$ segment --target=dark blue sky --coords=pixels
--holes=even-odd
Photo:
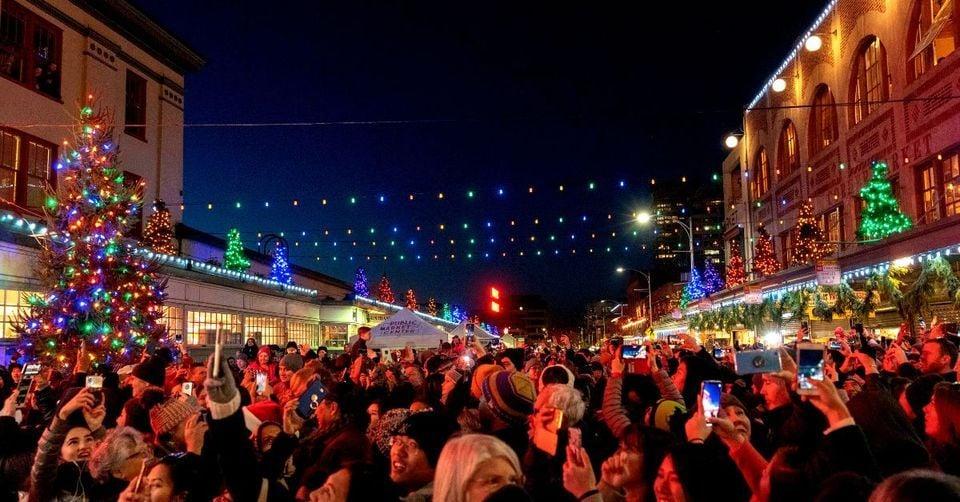
[[[412,286],[422,299],[428,296],[470,304],[493,281],[510,292],[543,293],[564,318],[590,299],[622,297],[623,279],[612,271],[618,265],[643,266],[650,257],[640,246],[648,232],[624,241],[630,214],[648,198],[646,180],[684,175],[706,179],[723,160],[722,135],[740,127],[741,111],[825,2],[772,2],[768,0],[725,2],[620,2],[616,5],[512,2],[272,2],[135,0],[144,10],[206,57],[209,65],[186,80],[187,123],[414,121],[410,123],[300,127],[187,128],[185,148],[186,223],[218,235],[235,225],[251,240],[258,231],[281,231],[302,245],[291,250],[295,261],[349,281],[364,254],[385,254],[394,225],[407,248],[367,264],[371,281],[386,271],[399,294]],[[353,248],[350,239],[374,226],[377,232]],[[512,251],[514,258],[481,259],[483,252]],[[519,247],[502,241],[534,235],[538,241]],[[477,242],[474,260],[463,260],[471,237]],[[243,209],[226,209],[226,201],[243,201]],[[563,246],[546,241],[550,235],[568,239]],[[594,245],[585,243],[591,233],[602,233]],[[416,192],[416,203],[396,200]],[[352,195],[360,198],[355,207],[345,203]],[[599,184],[594,192],[585,188],[591,179]],[[508,190],[503,198],[495,194],[500,185]],[[535,195],[520,193],[535,185]],[[433,261],[433,252],[448,258]],[[473,201],[464,194],[476,189]]]

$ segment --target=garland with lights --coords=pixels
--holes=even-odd
[[[244,272],[249,269],[251,264],[244,254],[244,249],[238,228],[233,228],[228,231],[227,240],[227,244],[224,257],[224,268],[235,271]]]
[[[732,288],[736,287],[744,283],[746,279],[745,267],[744,260],[741,254],[741,247],[738,239],[731,241],[730,254],[726,270],[726,283],[727,287]]]
[[[91,97],[82,109],[72,143],[64,142],[63,156],[56,166],[61,180],[58,192],[48,191],[44,207],[50,236],[42,239],[37,272],[45,293],[28,295],[28,309],[18,315],[13,329],[20,335],[20,349],[28,360],[37,360],[52,367],[67,368],[75,362],[82,344],[89,360],[77,363],[109,363],[115,366],[139,360],[145,346],[160,342],[166,334],[166,327],[160,323],[166,281],[158,276],[156,264],[137,252],[135,247],[125,241],[124,233],[129,230],[142,205],[143,181],[133,185],[126,182],[113,139],[113,115],[105,110],[94,111]]]
[[[713,263],[713,260],[706,260],[705,269],[703,277],[703,283],[707,295],[723,290],[725,286],[724,281],[720,274],[717,270]]]
[[[813,203],[809,199],[802,202],[800,206],[796,225],[793,229],[793,243],[794,247],[792,255],[794,265],[808,265],[829,255],[833,252],[833,246],[827,243],[822,229],[813,215]]]
[[[419,308],[414,290],[409,288],[406,293],[405,298],[406,303],[405,304],[406,308],[411,309],[409,310],[417,311]]]
[[[780,270],[780,264],[776,256],[773,239],[771,235],[763,228],[759,228],[757,232],[758,234],[752,263],[754,272],[761,277],[774,274]]]
[[[377,296],[377,300],[386,303],[393,304],[396,300],[388,277],[384,273],[378,285]]]
[[[436,299],[430,296],[427,303],[427,314],[434,317],[438,317],[438,307]]]
[[[887,177],[888,165],[884,162],[873,162],[872,167],[872,178],[860,189],[860,195],[865,204],[858,233],[859,238],[865,240],[878,240],[883,239],[893,234],[909,230],[912,226],[910,219],[900,211],[898,202],[894,195],[892,186]]]
[[[143,244],[147,247],[158,253],[173,255],[176,253],[176,248],[173,242],[174,233],[171,221],[170,213],[163,200],[156,200],[153,205],[153,211],[148,220],[145,230]]]
[[[285,245],[278,241],[275,246],[271,268],[270,278],[275,281],[288,285],[293,285],[293,279],[288,258],[288,252]]]
[[[354,291],[356,295],[366,297],[370,296],[366,271],[363,267],[357,267],[354,278]]]

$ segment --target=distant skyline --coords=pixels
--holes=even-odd
[[[533,224],[534,218],[589,215],[589,223],[571,232],[579,244],[597,232],[632,232],[629,215],[649,201],[647,179],[685,176],[707,180],[724,159],[723,135],[741,128],[742,110],[823,6],[820,2],[786,3],[762,1],[698,5],[671,3],[617,6],[495,3],[404,2],[270,3],[133,0],[146,12],[209,60],[203,71],[186,76],[186,123],[381,122],[287,127],[188,127],[185,131],[185,224],[219,235],[236,225],[251,239],[257,231],[321,231],[309,244],[327,237],[325,257],[353,240],[322,236],[323,229],[410,227],[436,225],[431,235],[423,229],[414,249],[428,249],[433,237],[438,254],[462,254],[472,237],[480,253],[508,249],[488,239],[536,239],[525,256],[505,259],[377,260],[366,264],[371,283],[386,272],[399,293],[413,287],[418,295],[477,307],[486,284],[496,283],[510,293],[542,294],[561,319],[572,319],[588,300],[624,297],[625,278],[614,271],[617,266],[644,268],[651,254],[640,246],[652,236],[641,231],[626,251],[530,256],[562,248],[543,241],[571,227],[569,221]],[[302,246],[290,248],[293,262],[351,282],[358,261],[316,259]],[[523,218],[527,226],[462,229],[462,223]],[[435,200],[421,205],[377,200],[380,193],[422,195]],[[390,238],[378,232],[377,247],[358,243],[354,255],[383,254]],[[494,191],[498,185],[537,188],[534,196],[510,193],[499,199]],[[321,198],[345,200],[357,195],[357,205],[319,204]],[[220,208],[228,201],[243,201],[242,210]],[[584,187],[591,179],[606,188],[592,192]],[[267,200],[280,207],[253,207]],[[208,201],[218,201],[214,211],[205,210]],[[459,229],[439,231],[440,222]],[[606,222],[596,221],[606,214],[617,215]]]

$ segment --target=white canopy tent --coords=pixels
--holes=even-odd
[[[435,348],[442,342],[449,341],[449,334],[431,324],[408,309],[403,309],[371,329],[371,338],[367,343],[367,348],[382,349],[398,349],[410,346],[414,348]],[[354,336],[348,341],[352,344],[356,341],[358,337]]]
[[[450,332],[450,337],[457,336],[462,340],[466,340],[468,333],[468,324],[473,324],[473,334],[481,343],[485,343],[496,340],[500,338],[485,330],[478,324],[471,323],[464,321]]]

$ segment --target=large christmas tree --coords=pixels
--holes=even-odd
[[[746,278],[744,260],[741,251],[739,240],[735,238],[730,245],[730,254],[726,270],[726,286],[732,288],[744,283]]]
[[[760,276],[764,276],[773,274],[780,270],[780,264],[777,259],[772,236],[763,228],[759,228],[757,232],[758,236],[756,241],[753,260],[753,269],[756,274]]]
[[[860,189],[860,195],[866,205],[862,212],[862,217],[858,233],[859,238],[865,240],[878,240],[883,239],[893,234],[905,231],[911,228],[912,224],[909,218],[900,211],[898,202],[894,195],[891,183],[887,178],[887,164],[883,162],[874,162],[872,166],[872,178]]]
[[[417,301],[415,293],[413,289],[409,289],[406,293],[405,298],[406,303],[405,304],[406,308],[411,309],[409,310],[417,311],[419,307]]]
[[[706,294],[711,294],[720,291],[724,289],[724,281],[711,260],[706,260],[705,269],[703,277],[703,282]]]
[[[384,273],[378,285],[377,295],[377,299],[382,302],[393,304],[396,300],[393,292],[391,286],[389,279]]]
[[[113,115],[103,110],[95,112],[89,104],[81,109],[79,123],[72,143],[64,143],[62,160],[57,164],[61,182],[56,193],[48,193],[44,207],[50,231],[42,243],[37,271],[45,292],[28,296],[28,309],[20,314],[14,329],[20,334],[21,348],[28,360],[36,359],[44,364],[61,369],[73,364],[82,342],[91,362],[120,365],[139,360],[146,344],[160,342],[166,331],[160,320],[166,280],[159,278],[156,265],[148,260],[124,237],[142,207],[143,182],[132,184],[125,180],[113,138]]]
[[[800,206],[796,225],[793,229],[793,251],[792,256],[794,265],[807,265],[823,258],[833,252],[832,246],[827,243],[822,229],[813,215],[813,202],[806,199]]]
[[[172,227],[170,213],[163,200],[156,200],[153,205],[153,212],[150,216],[147,223],[144,234],[144,245],[149,248],[158,253],[172,255],[176,253],[176,247],[174,246],[173,239],[174,232]]]
[[[358,267],[355,273],[354,286],[354,290],[355,294],[361,296],[365,297],[369,297],[370,294],[368,285],[368,281],[365,269],[362,267]]]
[[[275,281],[289,285],[293,285],[293,279],[290,267],[287,248],[282,242],[278,241],[275,246],[271,268],[270,278]]]
[[[235,228],[231,228],[228,232],[227,239],[227,246],[224,257],[224,267],[230,270],[244,272],[249,269],[251,262],[245,257],[243,244],[240,235],[239,230]]]

